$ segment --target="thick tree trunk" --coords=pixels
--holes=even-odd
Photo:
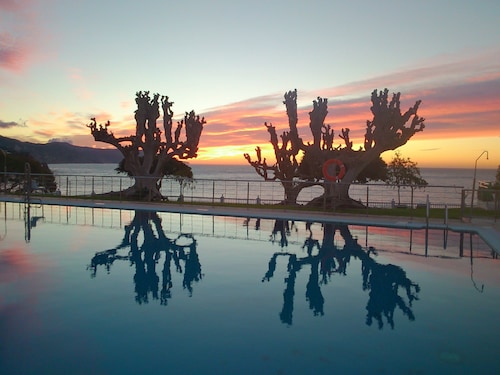
[[[287,181],[282,181],[282,184],[284,188],[284,195],[285,195],[283,203],[285,205],[296,205],[297,203],[297,199],[299,194],[303,187],[298,185],[293,182]]]
[[[320,185],[320,183],[312,181],[303,181],[297,180],[291,181],[281,180],[282,185],[284,189],[284,199],[282,203],[285,205],[298,205],[297,200],[300,193],[303,189],[314,186]]]
[[[350,198],[349,193],[350,183],[340,183],[325,181],[323,186],[324,188],[324,193],[320,196],[313,199],[307,205],[318,207],[322,207],[327,209],[348,208],[366,208],[361,202],[354,200]]]
[[[143,177],[135,176],[134,179],[135,180],[134,185],[123,191],[126,197],[149,201],[157,200],[161,200],[163,197],[160,192],[160,187],[158,182],[159,178],[157,177],[151,177],[145,176]]]
[[[345,165],[346,172],[341,181],[337,182],[324,180],[324,194],[314,199],[308,204],[315,206],[322,206],[333,209],[342,207],[347,208],[366,208],[361,202],[352,199],[349,195],[349,190],[352,183],[356,180],[358,176],[363,170],[367,166],[374,160],[380,156],[380,151],[374,148],[362,153],[349,151],[338,157]]]

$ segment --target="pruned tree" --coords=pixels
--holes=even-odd
[[[117,148],[124,156],[122,169],[135,179],[134,184],[124,192],[126,196],[142,197],[148,200],[162,199],[159,182],[164,174],[166,163],[173,158],[188,159],[196,157],[201,134],[206,121],[193,111],[185,113],[184,119],[177,122],[177,126],[173,130],[173,112],[171,108],[174,102],[170,102],[168,96],[162,96],[155,94],[151,98],[148,91],[138,91],[136,95],[137,110],[135,111],[136,131],[133,135],[122,137],[116,137],[108,128],[110,124],[109,120],[105,125],[97,124],[95,117],[91,119],[91,123],[87,125],[96,141],[107,143]],[[160,103],[163,114],[163,132],[156,123],[160,116]]]
[[[298,119],[297,112],[297,90],[285,92],[285,102],[289,124],[289,130],[282,133],[280,143],[274,126],[265,123],[274,152],[276,161],[272,164],[262,157],[261,148],[257,147],[257,159],[253,161],[249,154],[244,154],[245,160],[266,180],[281,180],[285,190],[285,203],[294,203],[301,190],[306,187],[321,184],[324,188],[324,194],[308,203],[312,205],[327,203],[331,207],[348,206],[361,206],[359,202],[352,200],[349,196],[349,188],[352,182],[364,179],[358,177],[370,164],[375,163],[382,153],[388,150],[393,150],[403,145],[416,133],[424,129],[424,119],[416,113],[422,101],[418,101],[403,114],[400,108],[400,93],[394,94],[389,101],[388,88],[380,92],[373,90],[371,97],[373,119],[367,122],[363,145],[354,151],[349,128],[342,128],[338,136],[341,141],[336,145],[334,130],[324,121],[328,113],[327,99],[319,97],[313,101],[313,109],[309,113],[310,121],[309,126],[313,141],[305,143],[299,135],[297,128]],[[325,178],[324,169],[325,162],[330,159],[336,159],[345,169],[341,172],[330,173],[342,177],[331,181]],[[303,154],[301,162],[297,161],[299,154]]]
[[[281,136],[281,144],[280,144],[276,130],[272,123],[264,123],[265,126],[270,136],[270,142],[273,147],[276,162],[272,164],[268,164],[266,158],[262,158],[260,146],[256,146],[256,152],[257,160],[252,160],[249,154],[245,152],[244,156],[248,163],[254,167],[255,171],[267,181],[279,180],[282,184],[285,191],[285,197],[284,204],[295,204],[297,200],[298,195],[303,188],[316,185],[318,181],[301,179],[298,172],[299,164],[297,159],[300,152],[304,146],[302,141],[299,137],[297,127],[298,119],[296,98],[297,100],[297,90],[285,92],[283,104],[286,106],[287,115],[289,120],[289,131],[284,131]]]

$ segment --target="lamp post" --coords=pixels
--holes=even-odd
[[[475,190],[476,180],[477,164],[478,160],[482,157],[482,155],[486,153],[486,157],[487,161],[489,159],[488,154],[488,150],[487,152],[486,150],[482,152],[476,160],[475,162],[474,173],[472,189],[471,208],[471,214],[472,212],[474,200]]]

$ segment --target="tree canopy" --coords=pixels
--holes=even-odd
[[[47,192],[56,192],[57,187],[53,173],[47,164],[37,160],[29,154],[13,152],[8,152],[4,154],[6,158],[5,162],[7,172],[7,176],[3,176],[2,181],[7,182],[4,189],[14,192],[24,189],[26,165],[29,165],[30,177],[33,182],[31,188],[38,188]]]
[[[163,176],[171,176],[177,178],[187,178],[192,179],[193,175],[192,168],[187,164],[181,161],[174,158],[171,158],[165,163],[163,171]],[[124,166],[125,162],[125,159],[122,159],[118,166],[115,170],[120,173],[125,173],[132,177],[131,173],[125,170]]]
[[[183,120],[177,122],[175,129],[173,123],[173,113],[172,109],[173,103],[169,101],[169,97],[156,94],[150,96],[149,91],[138,91],[136,95],[137,110],[135,112],[136,129],[135,134],[122,137],[118,137],[108,130],[110,124],[109,120],[105,125],[97,124],[95,117],[91,119],[91,123],[87,125],[96,141],[107,143],[117,148],[122,154],[124,158],[119,168],[135,178],[135,184],[125,191],[126,196],[138,196],[148,200],[161,199],[160,186],[158,182],[169,168],[168,163],[172,158],[188,159],[197,157],[198,146],[203,128],[206,121],[193,111],[185,113]],[[163,130],[157,125],[157,121],[160,116],[160,103],[163,114]]]
[[[312,140],[305,142],[298,134],[297,90],[285,92],[284,99],[288,121],[288,130],[283,131],[280,142],[275,126],[268,122],[263,123],[269,134],[276,162],[270,162],[262,157],[262,151],[258,145],[255,149],[257,157],[254,161],[248,153],[244,154],[245,159],[264,180],[280,180],[285,190],[285,203],[295,203],[301,189],[315,185],[322,185],[325,193],[308,203],[323,205],[325,201],[332,206],[346,206],[359,207],[360,203],[350,198],[348,192],[351,183],[355,181],[366,181],[371,176],[363,174],[372,163],[380,163],[379,158],[383,152],[396,149],[405,144],[416,133],[425,130],[424,118],[416,114],[422,101],[418,100],[405,112],[401,112],[400,93],[395,93],[389,99],[389,89],[381,91],[373,90],[371,97],[372,105],[370,109],[373,115],[372,119],[367,121],[363,145],[355,150],[349,128],[342,128],[337,137],[331,126],[324,123],[328,112],[328,99],[319,97],[313,101],[313,108],[309,115],[309,124]],[[342,172],[334,182],[326,181],[323,166],[332,159],[341,166]],[[303,154],[301,161],[297,161],[300,154]],[[382,175],[374,178],[384,179]]]

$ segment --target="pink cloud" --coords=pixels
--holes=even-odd
[[[495,65],[483,64],[481,69],[473,70],[476,75],[470,75],[471,61],[467,61],[462,64],[456,63],[439,65],[435,67],[417,68],[397,75],[397,80],[392,76],[386,76],[352,84],[318,91],[315,95],[298,93],[299,134],[306,142],[311,139],[308,113],[312,108],[312,102],[306,104],[300,97],[329,97],[329,112],[325,123],[330,124],[338,135],[342,128],[350,128],[353,141],[357,144],[362,142],[365,131],[366,121],[372,119],[370,98],[373,89],[388,87],[402,92],[401,103],[403,111],[412,106],[416,100],[423,100],[418,114],[426,118],[427,129],[415,137],[419,139],[453,138],[498,135],[498,120],[500,116],[500,105],[498,93],[500,88],[500,73],[494,71]],[[279,135],[289,127],[282,95],[269,95],[248,100],[213,109],[205,114],[208,122],[202,137],[203,146],[246,145],[251,153],[255,144],[262,146],[268,143],[269,137],[263,122],[273,123]],[[464,74],[466,78],[459,79],[460,72]],[[339,96],[330,98],[334,92]],[[337,142],[342,141],[336,137]]]
[[[451,84],[442,82],[437,85],[430,85],[426,88],[411,88],[402,92],[401,98],[402,110],[409,108],[419,99],[423,100],[418,114],[426,118],[427,127],[424,132],[417,134],[416,139],[454,138],[472,136],[485,136],[498,133],[497,126],[500,115],[500,107],[496,93],[500,84],[500,80],[469,79]],[[210,109],[202,114],[207,120],[201,139],[200,147],[204,148],[215,147],[232,147],[247,149],[251,154],[255,146],[268,146],[269,136],[263,122],[273,123],[279,135],[289,128],[282,93],[254,98],[220,107]],[[370,97],[373,86],[363,94],[354,97],[329,100],[329,112],[325,122],[335,130],[337,144],[343,142],[338,136],[342,128],[350,128],[352,139],[357,147],[362,144],[365,131],[366,121],[372,118]],[[111,113],[95,113],[98,123],[105,123],[108,119],[112,120],[110,130],[119,137],[134,133],[135,125],[132,113],[114,122]],[[312,103],[300,102],[298,111],[299,117],[298,132],[305,142],[311,140],[308,112],[312,109]],[[95,116],[81,117],[64,114],[65,122],[76,131],[78,127],[89,122],[89,118]],[[100,148],[107,145],[94,143],[90,135],[73,139],[75,144],[81,144],[84,138],[86,145],[93,144]],[[318,92],[322,97],[324,92]]]
[[[33,0],[0,0],[0,10],[9,11],[13,12],[16,11],[20,11],[30,6],[33,2]]]
[[[34,10],[33,12],[35,0],[0,0],[0,69],[16,72],[22,71],[25,66],[31,62],[35,57],[39,37],[44,33],[39,29]]]
[[[415,68],[346,85],[321,89],[316,92],[298,91],[299,134],[305,142],[311,141],[312,137],[309,128],[309,112],[312,108],[312,100],[319,96],[328,98],[329,110],[325,123],[331,125],[335,132],[335,141],[337,145],[342,141],[338,136],[342,128],[350,128],[352,140],[357,148],[362,144],[367,120],[372,120],[370,96],[373,90],[388,87],[392,93],[401,91],[401,107],[403,111],[412,106],[416,100],[423,100],[418,114],[426,118],[426,130],[416,135],[415,139],[441,139],[487,136],[498,136],[498,120],[500,116],[500,64],[494,59],[481,60],[475,57],[462,62],[443,63]],[[291,88],[284,88],[282,93],[273,93],[209,109],[199,114],[207,119],[200,143],[201,149],[242,150],[251,154],[256,146],[267,147],[269,143],[269,135],[263,123],[273,123],[279,135],[289,127],[282,95]],[[64,124],[66,134],[75,144],[105,148],[107,144],[95,142],[85,126],[95,116],[99,124],[111,120],[110,130],[117,136],[125,136],[135,133],[134,105],[124,102],[123,105],[130,108],[121,118],[106,112],[84,114],[80,113],[58,113],[46,119],[29,120],[49,139],[62,137],[53,124]],[[182,119],[182,114],[176,114],[176,121]],[[82,78],[75,70],[76,79]]]

